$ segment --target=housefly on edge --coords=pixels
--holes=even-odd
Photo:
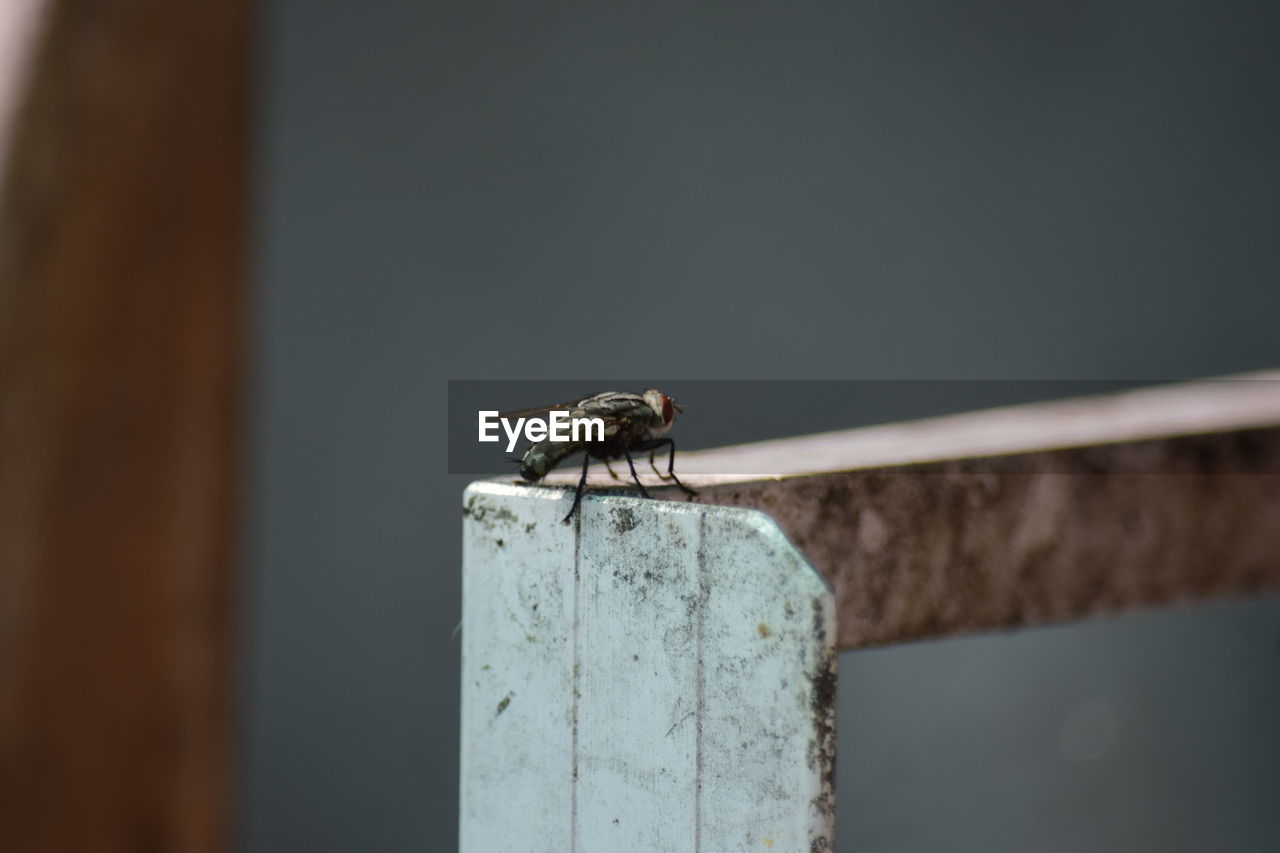
[[[593,458],[603,461],[607,467],[610,460],[625,457],[632,477],[644,498],[650,498],[649,493],[638,477],[631,454],[649,450],[651,467],[661,480],[671,480],[687,494],[696,495],[695,491],[682,483],[674,473],[675,442],[665,434],[673,424],[676,413],[684,411],[672,398],[655,389],[648,389],[641,395],[624,392],[605,392],[564,404],[500,414],[502,418],[541,416],[553,410],[568,410],[570,421],[582,418],[600,418],[604,424],[604,441],[554,442],[548,439],[530,444],[520,461],[519,474],[527,481],[538,481],[574,453],[583,451],[583,464],[572,507],[562,523],[568,524],[578,510],[586,484],[588,465]],[[669,449],[667,474],[663,476],[654,462],[654,453],[663,446]]]

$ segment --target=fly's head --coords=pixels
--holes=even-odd
[[[683,412],[682,408],[670,397],[655,389],[649,389],[644,392],[643,397],[646,403],[654,413],[649,426],[650,434],[656,436],[665,433],[673,423],[677,412]]]

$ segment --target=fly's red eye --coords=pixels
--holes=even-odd
[[[674,411],[672,402],[669,397],[663,396],[663,419],[665,424],[670,424],[674,417]]]

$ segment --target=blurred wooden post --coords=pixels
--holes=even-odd
[[[0,210],[0,850],[15,851],[213,851],[228,847],[233,582],[246,234],[249,32],[248,6],[241,0],[171,3],[154,0],[104,0],[94,3],[48,2],[23,101],[13,114]]]

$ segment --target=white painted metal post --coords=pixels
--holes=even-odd
[[[573,526],[561,525],[572,492],[484,482],[471,485],[465,497],[460,848],[464,853],[598,851],[820,851],[834,849],[835,604],[829,588],[766,515],[752,510],[588,495]]]

